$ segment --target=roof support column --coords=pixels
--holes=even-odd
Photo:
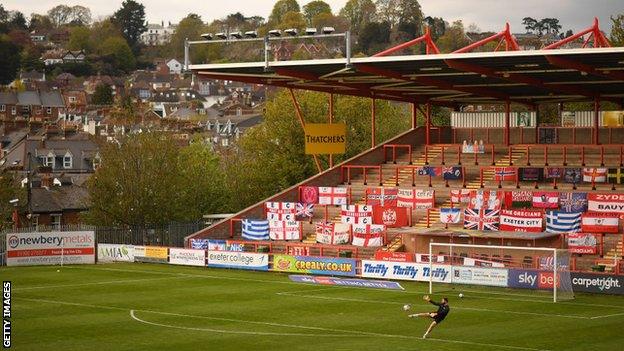
[[[600,104],[600,100],[597,96],[594,100],[594,117],[593,136],[593,140],[596,145],[600,144],[599,141],[599,126]]]
[[[510,146],[510,103],[508,99],[506,102],[505,100],[505,126],[504,141],[506,146]]]
[[[411,128],[414,129],[417,127],[417,105],[415,102],[411,104]]]
[[[431,104],[429,101],[426,105],[425,123],[426,127],[426,138],[425,143],[426,145],[430,145],[430,139],[431,119]]]
[[[292,88],[287,89],[289,90],[293,104],[295,108],[295,112],[299,120],[300,124],[304,130],[305,132],[305,124],[303,116],[299,105],[295,95]],[[319,160],[317,155],[312,155],[314,159],[315,163],[317,167],[318,173],[322,173],[323,171]]]
[[[536,117],[535,122],[535,137],[534,142],[535,144],[539,144],[539,135],[540,115],[540,111],[539,104],[535,104],[534,109]]]
[[[329,101],[328,114],[329,124],[333,124],[334,110],[334,97],[333,93],[329,93]],[[329,168],[333,168],[334,164],[333,159],[333,154],[329,153]]]
[[[374,148],[376,144],[376,131],[375,127],[376,123],[376,100],[373,96],[373,98],[371,98],[371,148]]]

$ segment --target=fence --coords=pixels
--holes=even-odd
[[[66,225],[59,228],[45,227],[44,226],[20,228],[16,231],[11,229],[0,231],[0,266],[5,264],[4,258],[6,251],[6,236],[12,233],[18,232],[22,233],[33,232],[66,231],[95,231],[96,242],[101,243],[127,244],[130,245],[150,245],[176,247],[184,247],[184,238],[206,227],[205,223],[201,221],[186,223],[172,223],[160,226],[142,227],[137,226],[125,227],[111,227],[95,226],[83,224],[73,225]]]

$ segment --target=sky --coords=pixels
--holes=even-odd
[[[421,0],[419,1],[426,16],[441,17],[450,22],[461,18],[466,26],[475,23],[482,31],[499,31],[503,29],[505,22],[509,22],[513,32],[523,32],[522,17],[532,17],[537,19],[552,17],[560,19],[564,31],[570,29],[576,32],[590,26],[594,17],[598,17],[603,31],[610,32],[611,26],[610,15],[624,12],[624,1],[619,0],[471,0]],[[150,23],[171,22],[176,23],[190,12],[200,14],[204,21],[208,22],[239,11],[246,16],[258,15],[267,18],[276,0],[247,0],[225,1],[206,0],[202,1],[192,0],[137,0],[145,5],[147,18]],[[1,0],[6,10],[19,10],[28,16],[32,13],[44,13],[51,8],[60,4],[85,6],[90,8],[94,18],[110,15],[121,6],[122,0],[103,1],[99,0],[66,1],[52,0]],[[325,0],[336,14],[348,0]],[[311,0],[298,0],[301,7]]]

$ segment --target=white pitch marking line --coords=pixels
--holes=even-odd
[[[96,285],[119,284],[127,283],[140,282],[161,280],[178,279],[188,278],[186,277],[164,277],[160,278],[156,278],[134,279],[120,280],[108,281],[85,283],[74,284],[56,285],[48,285],[29,287],[15,288],[14,291],[19,291],[41,289],[61,288],[70,287],[74,287]]]
[[[275,293],[281,295],[312,298],[330,300],[349,301],[354,302],[373,303],[382,304],[401,305],[404,303],[398,302],[384,301],[364,299],[345,298],[313,295],[308,295],[296,294],[288,292]],[[487,309],[479,308],[459,307],[453,306],[452,309],[466,310],[470,310],[488,312],[499,312],[524,315],[551,316],[568,318],[585,319],[591,319],[591,317],[571,315],[551,314],[547,314],[530,312],[499,310]]]
[[[620,316],[624,315],[624,313],[619,313],[617,314],[602,315],[593,317],[589,318],[591,319],[596,319],[605,318],[609,317]]]
[[[140,273],[144,273],[162,275],[171,275],[202,278],[213,279],[233,280],[240,281],[249,281],[263,283],[285,284],[290,285],[297,285],[301,286],[302,283],[288,281],[268,280],[245,278],[240,278],[220,276],[199,274],[165,272],[161,272],[148,270],[137,270],[113,268],[97,268],[73,266],[68,266],[65,268],[115,271]],[[573,306],[606,307],[613,308],[624,309],[624,306],[613,305],[595,304],[571,302],[556,302],[559,304],[567,304]],[[550,304],[554,303],[551,301],[546,301],[523,299],[514,299],[491,297],[477,297],[475,298],[500,300],[524,302],[545,303]],[[426,291],[418,292],[412,291],[408,291],[386,290],[388,291],[411,294],[423,294],[428,292]],[[493,293],[482,291],[477,294],[496,294],[509,295],[504,293],[492,292]],[[414,283],[419,283],[415,281],[408,281]]]
[[[365,336],[396,338],[430,341],[434,341],[444,343],[462,344],[515,350],[536,351],[550,351],[545,349],[540,349],[525,347],[484,343],[456,340],[450,340],[433,338],[423,339],[419,337],[376,333],[353,330],[345,330],[331,329],[316,327],[289,325],[284,324],[283,326],[338,332],[347,332],[353,335],[349,335],[307,334],[303,333],[297,334],[290,334],[294,336],[323,336],[342,337]],[[212,319],[217,317],[212,317],[196,316],[148,310],[134,310],[126,308],[111,306],[104,306],[60,301],[39,299],[35,299],[18,297],[17,299],[36,302],[96,308],[123,311],[136,311],[150,313],[191,317],[200,318],[207,318]],[[204,331],[227,332],[225,331],[204,329],[202,328],[194,328],[165,325],[141,320],[140,322],[158,326],[171,328]],[[258,334],[261,332],[253,332],[257,335],[267,335],[284,336],[289,334],[279,333],[268,334],[270,333]],[[245,321],[241,320],[242,323],[268,323],[266,322]],[[134,319],[138,318],[134,315]]]

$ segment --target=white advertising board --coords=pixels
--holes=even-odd
[[[65,264],[95,264],[95,234],[91,231],[81,231],[79,232],[40,232],[7,234],[6,238],[7,258],[7,266],[34,265],[53,265],[62,263]]]

